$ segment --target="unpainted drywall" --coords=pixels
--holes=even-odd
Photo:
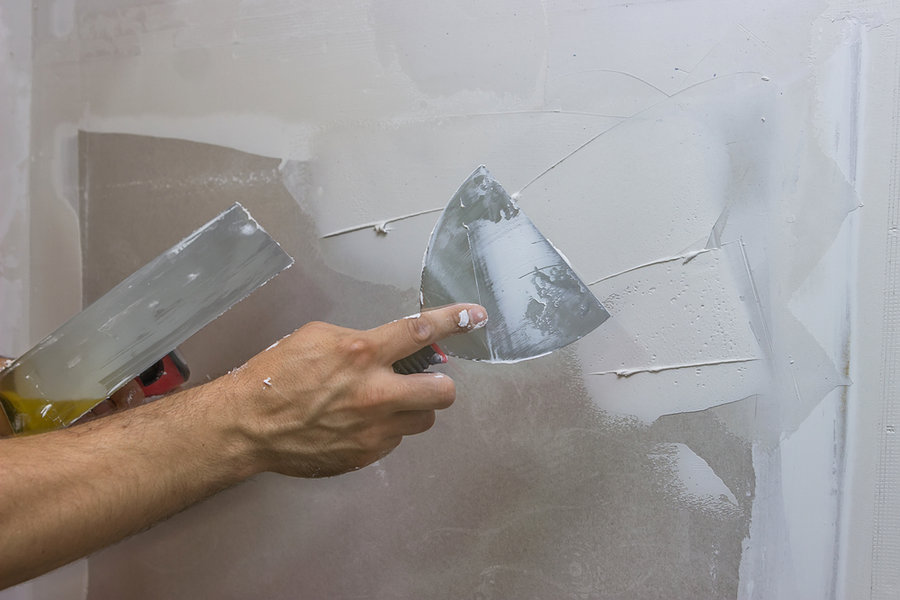
[[[360,3],[326,8],[312,2],[109,3],[70,0],[35,6],[32,216],[82,234],[84,299],[89,301],[236,199],[241,201],[298,261],[297,265],[195,337],[183,348],[198,380],[219,375],[311,318],[365,328],[416,310],[422,254],[439,210],[473,167],[484,162],[610,310],[613,318],[573,347],[523,365],[450,364],[460,398],[428,435],[405,441],[397,452],[360,473],[323,482],[260,476],[91,559],[90,597],[265,597],[724,598],[828,597],[832,593],[844,438],[854,218],[857,207],[858,121],[866,38],[884,19],[876,9],[861,15],[823,2],[539,3]],[[31,260],[37,264],[57,251],[44,245]],[[48,299],[31,318],[55,311]]]
[[[28,231],[28,204],[31,80],[31,15],[28,6],[4,5],[0,10],[0,71],[0,128],[4,133],[0,138],[0,356],[12,356],[24,352],[28,346],[28,266],[29,262]]]

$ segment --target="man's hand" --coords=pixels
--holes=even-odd
[[[484,325],[488,316],[480,305],[454,305],[399,320],[368,331],[346,329],[323,323],[310,323],[258,355],[241,368],[214,382],[228,412],[250,438],[257,469],[304,477],[331,476],[368,465],[391,452],[405,436],[423,433],[435,422],[435,410],[450,407],[456,395],[453,381],[441,373],[395,374],[392,363],[451,334],[462,333]],[[462,310],[468,311],[469,319],[459,318]]]
[[[476,305],[456,305],[361,332],[315,322],[303,327],[234,372],[204,385],[62,430],[0,440],[5,463],[0,472],[0,557],[0,588],[28,579],[124,538],[262,470],[309,477],[332,475],[363,467],[391,451],[405,436],[425,431],[434,423],[434,411],[449,406],[454,401],[454,385],[448,377],[432,373],[397,375],[391,363],[449,335],[473,329],[486,321],[485,309]],[[462,310],[468,311],[468,324],[466,319],[459,318]]]

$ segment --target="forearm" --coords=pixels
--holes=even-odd
[[[233,374],[162,400],[60,431],[0,441],[0,588],[22,581],[115,542],[257,472],[267,470],[294,476],[315,477],[335,475],[363,467],[386,455],[406,436],[425,432],[435,421],[434,411],[450,407],[456,394],[452,379],[439,373],[395,374],[392,363],[451,334],[462,333],[486,324],[487,316],[482,306],[459,304],[402,319],[366,332],[311,322],[250,360]]]
[[[220,380],[159,401],[72,428],[34,436],[0,440],[0,558],[0,588],[22,581],[85,555],[142,530],[200,500],[243,479],[258,470],[245,439],[228,410],[233,400],[221,396],[228,390]]]

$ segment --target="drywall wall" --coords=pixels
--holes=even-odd
[[[91,559],[89,597],[238,597],[727,598],[830,597],[835,589],[849,360],[850,315],[858,207],[858,132],[868,38],[890,19],[889,6],[791,2],[476,3],[360,2],[329,8],[313,2],[256,1],[156,3],[73,0],[36,4],[32,149],[32,237],[52,226],[72,263],[79,234],[84,254],[83,299],[90,300],[237,198],[296,257],[299,264],[190,341],[184,350],[198,379],[219,375],[310,318],[365,328],[416,310],[422,253],[439,210],[476,164],[485,163],[603,301],[613,318],[574,346],[524,365],[482,365],[455,360],[447,369],[458,383],[459,399],[428,435],[408,440],[392,455],[360,473],[322,482],[260,476]],[[32,249],[32,295],[68,284],[66,293],[32,303],[32,330],[50,314],[65,318],[82,283],[81,265],[49,264],[61,250],[42,243]]]
[[[0,78],[0,128],[4,133],[0,138],[0,356],[14,356],[28,349],[28,304],[27,300],[29,252],[28,243],[28,203],[31,89],[31,10],[26,4],[0,7]]]
[[[0,5],[0,251],[0,357],[13,357],[25,352],[38,339],[30,332],[30,205],[29,201],[31,152],[32,50],[32,8],[29,2],[9,2]],[[86,595],[87,575],[87,560],[80,560],[47,575],[0,592],[1,600],[29,600],[43,598],[82,598]],[[47,331],[58,325],[65,312],[52,315],[38,328]],[[65,310],[75,312],[80,307],[72,302]],[[51,275],[55,270],[47,269],[44,274]]]
[[[860,145],[864,159],[859,170],[859,190],[867,205],[860,212],[856,306],[852,345],[855,354],[851,374],[854,380],[847,410],[848,429],[855,434],[848,437],[846,457],[847,470],[842,498],[841,538],[842,542],[838,589],[838,597],[883,599],[894,598],[900,589],[900,556],[896,542],[900,537],[900,454],[896,435],[900,397],[897,390],[896,369],[900,337],[895,316],[900,263],[897,259],[898,195],[898,157],[895,149],[900,133],[900,87],[896,82],[900,68],[896,15],[894,20],[870,31],[865,44],[867,86],[860,109],[865,116]]]

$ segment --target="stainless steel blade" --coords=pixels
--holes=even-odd
[[[14,433],[30,433],[68,425],[211,321],[294,262],[239,203],[235,205],[131,275],[95,302],[76,315],[0,373],[0,402]]]
[[[446,207],[432,233],[424,261],[421,294],[422,307],[427,309],[457,302],[478,302],[488,310],[489,322],[485,328],[444,340],[440,345],[447,353],[462,358],[494,362],[515,362],[547,354],[583,337],[605,321],[610,315],[552,244],[546,239],[483,165],[464,182]]]

